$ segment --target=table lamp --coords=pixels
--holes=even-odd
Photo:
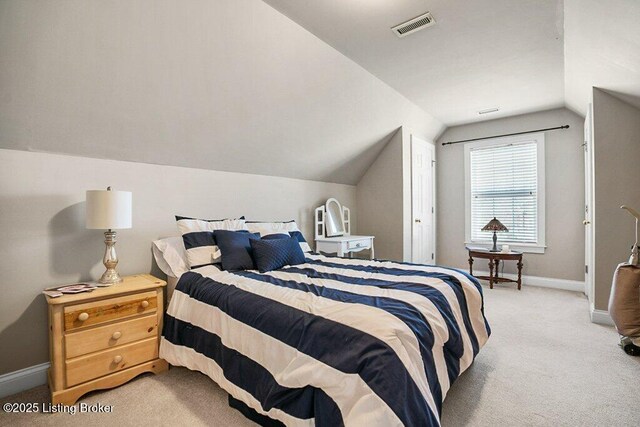
[[[493,231],[493,248],[489,251],[494,252],[498,252],[497,243],[497,237],[496,232],[506,232],[508,231],[507,227],[502,224],[495,216],[490,222],[481,229],[483,231]]]
[[[105,190],[90,190],[86,192],[86,229],[106,229],[105,236],[105,240],[106,248],[103,260],[106,270],[100,279],[99,283],[109,285],[122,282],[122,279],[115,269],[118,262],[115,248],[116,240],[116,234],[115,229],[127,229],[132,227],[132,193],[127,191],[113,191],[110,186]]]

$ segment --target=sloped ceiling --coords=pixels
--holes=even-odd
[[[632,104],[640,93],[640,0],[474,0],[399,0],[395,1],[337,0],[264,0],[357,62],[448,126],[564,106],[584,115],[589,102],[592,86],[603,88]],[[438,22],[433,26],[399,40],[389,28],[429,10]],[[477,110],[499,106],[500,112],[481,116]]]
[[[448,126],[564,106],[563,47],[563,8],[560,0],[398,0],[394,1],[368,0],[264,0],[361,65]],[[399,39],[389,28],[430,10],[436,20],[436,25]],[[499,106],[499,113],[480,116],[477,111]]]
[[[636,102],[640,92],[640,3],[636,0],[480,0],[469,2],[458,0],[265,0],[168,0],[43,2],[32,0],[5,0],[0,2],[0,148],[41,151],[353,184],[357,183],[389,138],[402,125],[432,140],[449,124],[488,119],[565,105],[584,115],[593,85],[630,102]],[[388,28],[429,9],[439,22],[435,26],[398,40]],[[498,114],[477,116],[477,109],[500,106]]]
[[[592,86],[604,89],[627,102],[640,107],[638,100],[640,96],[640,1],[634,0],[565,0],[565,97],[567,106],[575,111],[585,115],[592,91]]]
[[[433,139],[444,127],[441,123],[360,66],[260,0],[141,0],[133,1],[74,0],[55,2],[9,0],[0,2],[0,148],[66,153],[76,155],[288,177],[349,184],[357,182],[398,127],[406,125],[422,136]]]

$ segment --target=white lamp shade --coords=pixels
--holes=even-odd
[[[126,229],[132,227],[132,193],[127,191],[97,190],[90,190],[86,192],[86,228],[91,229]]]

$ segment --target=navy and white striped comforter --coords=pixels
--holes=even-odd
[[[427,426],[438,425],[443,400],[451,384],[471,363],[491,333],[484,316],[481,287],[475,279],[462,272],[447,268],[391,262],[333,258],[308,254],[307,263],[263,274],[254,271],[228,272],[206,267],[182,276],[172,297],[165,319],[160,356],[170,363],[205,373],[236,399],[259,413],[288,425]]]

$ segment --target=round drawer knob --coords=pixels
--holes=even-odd
[[[147,308],[149,306],[149,302],[146,300],[145,300],[141,302],[141,306],[144,308]]]
[[[78,315],[78,320],[82,322],[86,321],[89,317],[89,314],[85,312],[83,312]]]
[[[121,338],[122,335],[120,331],[117,331],[112,334],[112,339],[117,340],[120,338]]]
[[[123,359],[121,355],[116,355],[113,360],[114,365],[115,364],[118,364],[122,362]]]

